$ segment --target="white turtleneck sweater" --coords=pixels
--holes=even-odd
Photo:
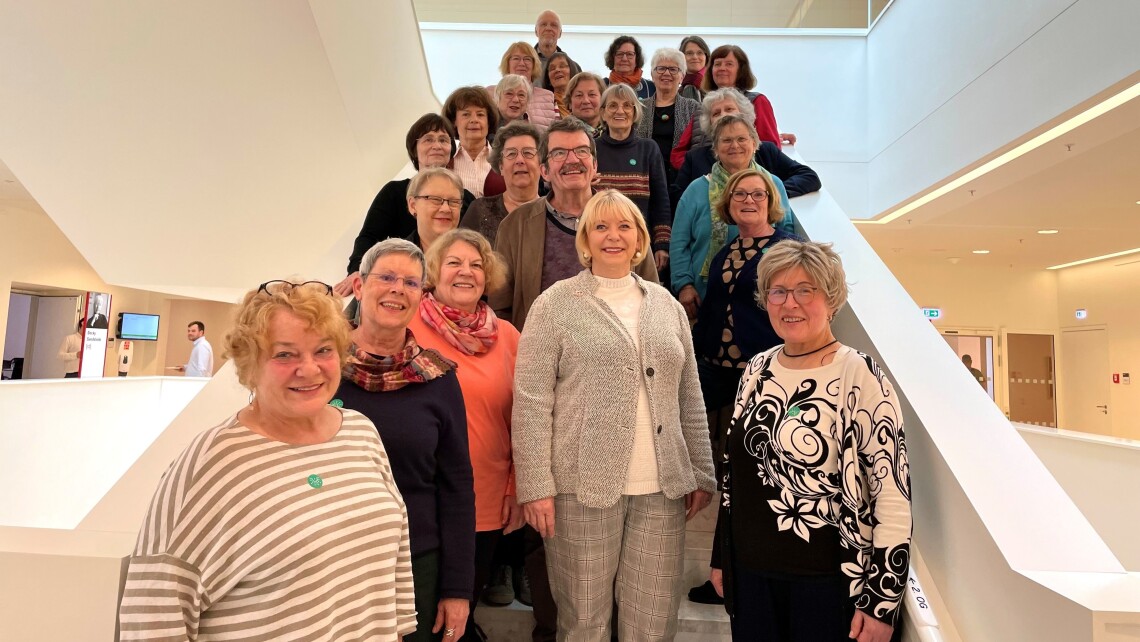
[[[642,495],[660,492],[657,463],[647,389],[643,381],[639,389],[633,449],[626,477],[624,495]],[[616,280],[595,275],[599,285],[594,295],[605,303],[618,318],[626,330],[629,339],[640,354],[639,331],[639,317],[644,295],[631,274]]]

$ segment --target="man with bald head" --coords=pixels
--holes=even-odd
[[[562,51],[557,44],[562,35],[562,24],[560,18],[554,11],[547,10],[540,13],[536,21],[535,33],[538,38],[535,48],[543,64],[543,73],[540,78],[539,85],[545,77],[545,66],[549,57],[555,53]],[[580,65],[568,57],[570,69],[570,78],[581,71]]]

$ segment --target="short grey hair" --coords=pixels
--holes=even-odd
[[[422,169],[416,173],[410,181],[406,195],[406,199],[411,199],[416,196],[425,182],[432,178],[441,177],[448,180],[455,186],[459,193],[459,198],[463,198],[464,187],[463,182],[455,172],[443,167],[433,167]]]
[[[767,300],[766,293],[775,277],[789,270],[799,267],[807,274],[813,285],[821,290],[826,298],[826,305],[833,314],[845,305],[848,295],[848,287],[842,261],[830,243],[805,242],[789,239],[773,245],[763,256],[757,268],[757,284],[756,301],[761,308],[767,309]]]
[[[686,60],[684,55],[680,50],[673,48],[665,47],[655,51],[651,60],[651,68],[656,68],[664,59],[675,63],[681,69],[680,73],[683,77],[687,70]],[[680,84],[680,78],[677,83]]]
[[[603,93],[601,97],[600,107],[604,114],[607,103],[611,100],[628,100],[633,103],[635,112],[632,124],[632,129],[635,130],[643,115],[643,107],[636,93],[630,86],[623,83],[612,83]]]
[[[729,87],[712,91],[706,94],[702,101],[702,108],[699,118],[699,124],[702,131],[708,132],[712,129],[711,114],[713,105],[730,99],[735,102],[740,113],[747,117],[749,123],[754,123],[756,118],[755,109],[751,102],[740,91],[733,87]]]
[[[526,90],[528,98],[532,95],[533,91],[530,82],[523,76],[516,74],[505,74],[495,87],[494,95],[497,102],[503,92],[520,87]]]
[[[360,273],[362,278],[371,272],[377,261],[386,256],[400,254],[408,256],[419,263],[421,270],[421,280],[426,277],[426,265],[424,253],[417,245],[405,239],[397,238],[389,238],[376,244],[365,253],[360,264]]]
[[[709,140],[712,144],[712,150],[715,158],[719,161],[719,156],[717,153],[717,142],[722,131],[732,125],[739,124],[744,126],[753,142],[755,147],[759,147],[759,138],[755,128],[754,119],[750,119],[742,114],[728,114],[723,116],[714,123]]]

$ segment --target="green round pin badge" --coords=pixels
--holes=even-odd
[[[321,488],[323,485],[323,480],[319,475],[315,474],[311,474],[307,479],[308,484],[313,488]]]
[[[632,166],[638,165],[636,159],[632,159],[632,158],[629,160],[629,164]]]
[[[333,398],[328,404],[332,406],[338,408],[344,408],[344,402],[340,399]]]

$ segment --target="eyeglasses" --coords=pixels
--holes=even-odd
[[[386,287],[392,287],[398,282],[402,283],[404,288],[411,291],[418,291],[422,289],[423,285],[421,280],[411,277],[400,277],[391,273],[366,273],[362,275],[362,280],[366,280],[371,277],[377,280]]]
[[[768,289],[766,294],[767,302],[773,305],[783,305],[787,300],[789,292],[791,292],[796,302],[802,305],[806,305],[810,303],[814,300],[816,291],[820,289],[812,286],[799,286],[791,290],[779,287]]]
[[[578,159],[584,160],[592,157],[592,152],[589,146],[582,146],[571,149],[561,148],[555,148],[548,151],[548,158],[553,160],[560,161],[564,160],[572,151]]]
[[[742,147],[753,141],[748,136],[740,136],[738,137],[726,137],[720,138],[717,142],[718,146],[730,146],[734,145]]]
[[[447,199],[442,197],[430,195],[419,195],[412,197],[415,199],[422,200],[426,200],[433,204],[437,208],[442,208],[445,203],[449,205],[454,210],[460,209],[463,204],[462,199]]]
[[[614,58],[631,58],[636,57],[636,52],[627,52],[619,51],[614,54]]]
[[[526,56],[515,55],[508,58],[509,63],[526,63],[532,65],[534,64],[534,60],[530,57]]]
[[[333,287],[321,281],[307,281],[299,284],[284,280],[271,280],[261,284],[258,289],[258,293],[264,292],[270,295],[274,295],[284,293],[286,294],[295,289],[308,289],[329,295],[333,295]]]
[[[429,146],[434,145],[451,146],[451,138],[445,135],[433,136],[430,133],[419,138],[417,142],[429,145]]]
[[[674,67],[658,66],[654,67],[654,71],[660,75],[675,75],[679,74],[682,70],[678,67]]]
[[[731,194],[732,201],[744,203],[750,196],[754,202],[759,203],[766,200],[770,194],[765,190],[758,190],[750,192],[742,190],[734,190]]]
[[[521,149],[509,148],[502,151],[502,158],[507,161],[512,162],[521,154],[524,159],[528,160],[532,160],[537,157],[538,150],[534,148],[525,148]]]

